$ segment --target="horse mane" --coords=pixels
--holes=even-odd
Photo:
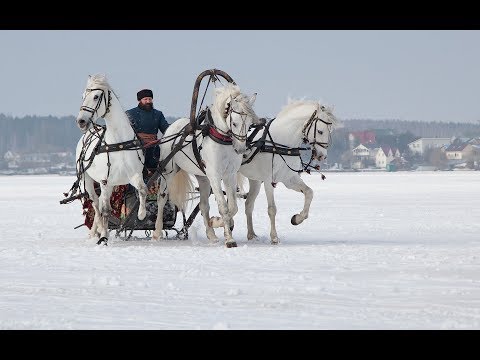
[[[229,97],[234,97],[240,94],[240,89],[238,85],[230,84],[232,83],[228,83],[223,87],[215,88],[213,105],[217,111],[221,114],[223,113],[223,109],[225,108],[225,105]]]
[[[257,118],[257,116],[253,110],[251,105],[249,101],[249,97],[241,92],[240,87],[231,83],[227,83],[224,87],[216,88],[214,95],[214,101],[213,105],[220,114],[223,114],[227,100],[231,97],[232,98],[236,98],[238,102],[244,104],[243,109],[246,113],[253,118]]]
[[[111,90],[118,99],[117,95],[109,83],[105,74],[97,73],[99,74],[90,75],[87,82],[87,89],[90,88],[101,88],[105,90]]]
[[[336,117],[333,113],[333,106],[323,104],[319,101],[312,100],[298,99],[288,99],[288,103],[283,107],[277,115],[277,117],[283,117],[288,113],[302,106],[306,106],[311,105],[312,107],[312,113],[316,108],[317,112],[317,115],[323,111],[328,116],[328,120],[332,123],[333,126],[337,125],[338,121]],[[324,108],[323,110],[319,109],[323,106]]]

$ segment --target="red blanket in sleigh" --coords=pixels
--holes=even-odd
[[[120,186],[115,186],[110,199],[110,203],[112,210],[112,215],[120,219],[122,211],[123,198],[126,191],[129,185],[118,185]],[[83,203],[83,215],[85,216],[85,220],[84,224],[90,229],[92,227],[94,219],[94,209],[92,205],[92,200],[86,198]]]

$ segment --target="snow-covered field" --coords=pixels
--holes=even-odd
[[[98,246],[87,237],[87,228],[72,229],[83,222],[80,200],[63,206],[58,203],[75,180],[72,176],[0,176],[0,329],[480,329],[480,172],[399,172],[395,173],[326,173],[327,179],[323,182],[319,175],[304,175],[304,179],[315,191],[309,219],[297,227],[290,224],[290,217],[302,209],[303,196],[279,184],[276,191],[277,227],[281,242],[277,247],[269,244],[269,223],[263,189],[257,201],[254,216],[258,240],[247,242],[243,200],[239,200],[239,212],[236,216],[234,234],[239,247],[228,249],[222,243],[208,244],[200,214],[190,229],[190,240],[149,241],[143,232],[134,232],[139,239],[127,242],[112,236],[108,246]],[[217,214],[215,202],[211,195],[212,215]],[[217,228],[217,236],[224,232]]]

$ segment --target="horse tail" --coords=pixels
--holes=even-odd
[[[181,168],[174,176],[169,186],[168,192],[170,201],[174,204],[181,210],[185,210],[186,206],[188,202],[190,193],[194,191],[194,185],[189,174]]]

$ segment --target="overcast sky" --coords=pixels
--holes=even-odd
[[[480,122],[480,31],[452,30],[182,30],[0,30],[0,112],[11,116],[40,115],[77,115],[88,74],[105,73],[125,109],[137,106],[136,92],[144,87],[153,89],[155,107],[163,111],[166,116],[189,116],[194,80],[204,70],[216,68],[228,72],[246,94],[258,92],[255,109],[260,116],[273,117],[287,101],[288,97],[317,99],[334,106],[336,114],[342,119],[360,118],[435,121]]]

